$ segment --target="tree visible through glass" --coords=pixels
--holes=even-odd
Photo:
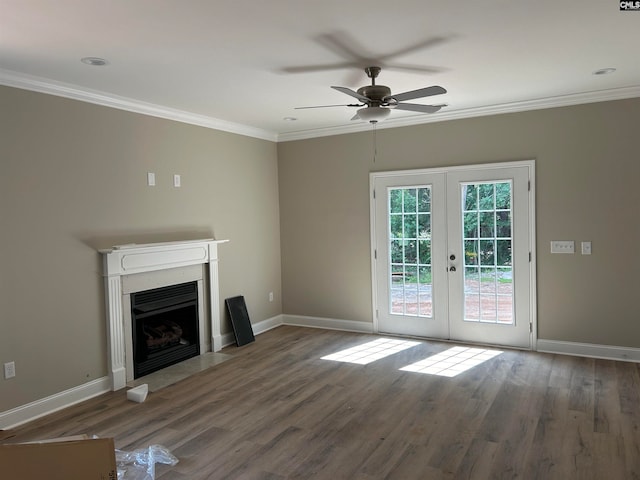
[[[512,231],[512,182],[487,182],[485,183],[470,183],[461,185],[462,205],[462,221],[464,256],[464,320],[468,321],[507,324],[513,324],[513,273],[512,250],[513,244]]]
[[[389,256],[390,314],[426,317],[433,317],[432,287],[431,240],[431,186],[389,189]]]

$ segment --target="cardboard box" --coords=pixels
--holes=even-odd
[[[91,439],[79,437],[62,438],[33,443],[9,444],[0,445],[0,477],[13,480],[117,480],[114,442],[112,438]]]

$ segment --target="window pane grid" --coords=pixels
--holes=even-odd
[[[513,324],[512,231],[512,183],[503,181],[462,184],[461,188],[463,209],[461,214],[464,252],[464,320],[486,323]]]
[[[390,314],[424,317],[432,317],[433,311],[432,299],[431,240],[431,186],[426,186],[403,188],[391,188],[388,193],[389,203],[388,209],[389,227],[389,257],[390,273],[389,277],[390,307]]]

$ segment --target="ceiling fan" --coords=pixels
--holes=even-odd
[[[393,95],[389,87],[382,85],[376,85],[375,81],[381,71],[381,67],[371,66],[364,69],[366,74],[371,80],[371,85],[361,87],[356,91],[346,87],[332,86],[332,88],[357,99],[361,103],[341,105],[330,105],[307,107],[297,107],[297,109],[333,107],[337,106],[360,107],[356,114],[351,120],[362,120],[374,123],[384,120],[390,113],[391,109],[411,111],[422,113],[434,113],[440,110],[444,105],[428,105],[409,103],[403,101],[447,93],[446,89],[440,86],[432,86]]]

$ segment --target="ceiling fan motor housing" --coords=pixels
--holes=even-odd
[[[367,85],[369,86],[364,86],[358,89],[357,93],[369,99],[372,105],[378,105],[384,103],[385,97],[389,97],[391,95],[391,91],[389,87],[382,85]]]

